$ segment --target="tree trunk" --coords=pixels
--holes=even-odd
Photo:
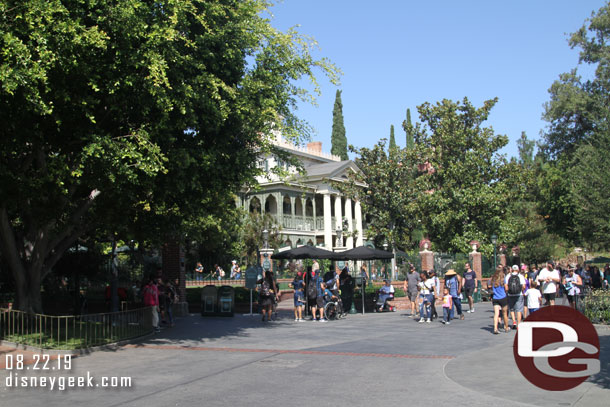
[[[30,313],[42,313],[43,309],[42,310],[41,283],[41,278],[42,270],[31,268],[26,270],[27,276],[22,275],[18,278],[16,278],[16,293],[15,303],[13,308],[22,311]]]

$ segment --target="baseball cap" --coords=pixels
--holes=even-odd
[[[555,263],[551,260],[547,261],[547,264],[549,264],[554,267],[555,265]]]
[[[517,265],[513,265],[512,268],[512,270],[518,271],[519,270],[519,266]]]

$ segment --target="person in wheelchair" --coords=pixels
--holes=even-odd
[[[394,293],[395,291],[389,279],[386,279],[383,286],[379,290],[377,295],[376,306],[375,310],[378,312],[389,311],[395,311],[395,307],[388,303],[394,299]]]

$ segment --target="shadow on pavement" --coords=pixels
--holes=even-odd
[[[590,378],[589,381],[596,384],[601,387],[608,389],[610,389],[610,335],[599,336],[600,344],[600,362],[601,368],[600,373]]]

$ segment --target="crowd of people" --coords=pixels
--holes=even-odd
[[[464,273],[460,276],[454,269],[447,270],[443,284],[434,270],[417,272],[412,264],[404,282],[404,291],[410,301],[411,309],[411,315],[422,323],[429,323],[439,317],[436,307],[437,298],[442,300],[443,317],[441,323],[450,324],[453,319],[458,318],[462,321],[465,317],[462,306],[462,300],[465,296],[469,305],[468,314],[475,311],[473,295],[477,290],[477,275],[466,262]]]

